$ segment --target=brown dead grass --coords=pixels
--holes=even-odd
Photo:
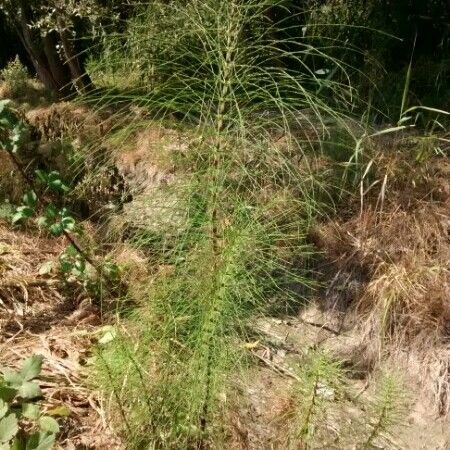
[[[20,176],[17,172],[16,168],[13,164],[7,152],[0,149],[0,201],[5,199],[5,196],[9,200],[13,202],[19,200],[23,194],[25,186],[23,181]]]
[[[71,412],[68,417],[59,419],[62,431],[58,437],[57,449],[122,449],[120,442],[115,438],[104,416],[101,404],[96,393],[87,388],[85,382],[86,374],[85,365],[89,355],[88,348],[93,344],[89,334],[93,329],[85,326],[77,328],[69,329],[65,326],[54,326],[51,330],[45,333],[34,334],[26,331],[0,343],[1,356],[0,361],[1,366],[19,367],[25,358],[33,354],[39,354],[44,356],[43,370],[39,380],[44,395],[43,406],[44,412],[49,409],[64,406]]]
[[[38,129],[44,142],[64,138],[73,139],[77,138],[101,136],[106,131],[110,125],[99,113],[86,106],[76,104],[68,102],[61,102],[48,105],[46,105],[29,110],[26,114],[26,118],[30,124]]]
[[[436,402],[441,415],[449,411],[450,311],[450,165],[446,157],[433,157],[420,164],[415,161],[415,151],[402,148],[388,148],[386,152],[379,148],[379,156],[374,162],[375,178],[381,181],[361,198],[356,197],[345,206],[347,212],[320,224],[312,233],[312,239],[323,253],[329,278],[325,280],[328,292],[333,291],[333,301],[324,301],[322,307],[342,310],[348,327],[357,331],[360,351],[365,367],[374,368],[385,358],[393,358],[391,362],[414,371],[422,383],[428,383],[428,390],[436,391]]]
[[[165,184],[171,184],[175,179],[175,162],[176,154],[184,154],[188,149],[187,137],[176,130],[162,128],[150,123],[142,123],[142,128],[135,131],[126,132],[126,127],[119,138],[115,138],[112,151],[113,158],[120,173],[127,181],[133,193],[144,191]]]
[[[399,208],[381,213],[369,209],[345,222],[331,222],[320,227],[318,231],[321,245],[340,271],[363,273],[368,281],[364,292],[354,305],[360,313],[369,313],[373,316],[374,311],[379,311],[378,317],[387,315],[379,325],[384,327],[383,335],[397,327],[407,328],[410,336],[420,332],[434,330],[442,335],[446,335],[450,317],[450,245],[449,240],[450,220],[447,205],[424,203],[413,211],[405,211]]]
[[[0,366],[19,367],[24,359],[34,354],[42,354],[45,359],[40,383],[44,394],[43,406],[44,410],[63,405],[71,411],[68,417],[59,419],[62,430],[58,439],[58,449],[123,449],[122,445],[114,436],[103,414],[99,396],[86,387],[86,367],[91,348],[98,336],[96,332],[100,323],[100,312],[85,295],[64,285],[55,270],[41,270],[50,262],[56,263],[59,253],[67,246],[63,239],[48,238],[28,230],[11,230],[9,224],[0,221]]]
[[[59,280],[48,274],[39,274],[44,264],[53,261],[60,251],[64,248],[63,240],[49,239],[43,237],[28,235],[19,231],[13,231],[6,222],[0,222],[0,296],[2,311],[0,325],[2,331],[11,324],[11,321],[31,320],[32,317],[36,318],[40,315],[41,303],[44,298],[54,306],[61,304],[61,296],[58,289]]]

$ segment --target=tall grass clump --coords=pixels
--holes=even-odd
[[[220,442],[226,438],[226,426],[222,419],[227,406],[227,388],[233,380],[231,370],[245,366],[247,359],[240,344],[250,318],[276,303],[290,304],[301,301],[306,287],[312,285],[304,265],[309,252],[304,236],[309,224],[321,209],[316,194],[327,191],[314,175],[311,158],[328,136],[330,127],[346,127],[346,121],[339,109],[349,106],[353,90],[341,82],[317,74],[317,63],[323,63],[344,71],[338,60],[326,57],[326,49],[312,47],[307,40],[297,39],[301,22],[292,19],[301,13],[285,7],[282,1],[188,0],[179,2],[150,2],[130,23],[125,35],[110,37],[116,64],[131,67],[142,75],[133,87],[121,90],[105,85],[93,99],[99,106],[116,105],[119,115],[131,104],[145,111],[151,127],[162,127],[175,120],[189,137],[188,149],[175,162],[177,180],[167,185],[154,187],[136,207],[139,218],[149,217],[131,239],[148,253],[152,269],[143,294],[117,337],[99,353],[99,381],[110,396],[119,423],[133,448],[221,448]],[[161,206],[167,219],[164,226],[155,227],[155,214],[161,214]]]

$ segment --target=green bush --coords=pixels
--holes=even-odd
[[[8,94],[12,97],[20,97],[23,93],[27,85],[29,75],[27,69],[21,62],[17,55],[16,58],[8,63],[6,67],[0,72],[0,77],[4,82],[8,90]]]
[[[349,69],[348,73],[362,100],[368,103],[371,114],[379,121],[398,121],[406,79],[408,76],[407,102],[412,105],[422,105],[442,109],[448,109],[448,99],[450,63],[449,58],[449,27],[450,13],[446,0],[437,0],[426,2],[419,0],[400,0],[390,3],[389,7],[381,0],[308,0],[309,10],[306,21],[305,33],[313,38],[315,45],[324,45],[335,42],[342,42],[342,46],[337,46],[333,51]]]

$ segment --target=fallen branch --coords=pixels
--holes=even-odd
[[[324,330],[330,333],[336,335],[334,336],[338,336],[341,334],[340,331],[335,330],[325,324],[314,322],[308,321],[304,319],[300,318],[300,320],[303,324],[318,328],[322,330]]]

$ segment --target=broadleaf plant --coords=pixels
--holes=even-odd
[[[54,417],[43,414],[38,401],[42,396],[42,392],[36,379],[41,373],[43,359],[42,355],[34,355],[25,360],[19,371],[6,368],[1,368],[0,385],[0,450],[50,450],[54,445],[59,429],[58,423]]]
[[[23,141],[26,133],[26,127],[24,123],[16,113],[11,109],[9,101],[0,101],[0,146],[12,155],[13,160],[18,164],[15,154]],[[65,232],[70,232],[74,231],[76,225],[75,220],[66,208],[57,208],[54,204],[49,204],[45,210],[45,214],[37,219],[38,225],[46,228],[53,236],[59,236]],[[15,208],[11,218],[13,224],[21,222],[33,217],[37,211],[39,198],[35,190],[32,188],[23,195],[22,204]],[[71,188],[63,181],[59,171],[53,171],[47,172],[39,169],[35,171],[36,181],[43,186],[44,189],[60,195],[69,192]],[[30,182],[27,177],[27,180],[34,186],[35,182]]]

